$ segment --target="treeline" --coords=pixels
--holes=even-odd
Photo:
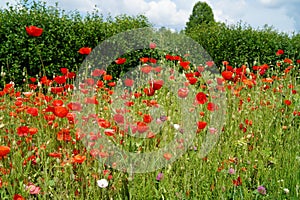
[[[147,27],[151,26],[147,18],[141,15],[133,17],[125,15],[121,15],[116,17],[104,17],[96,11],[88,14],[83,18],[78,11],[67,12],[59,8],[59,5],[53,6],[49,6],[45,3],[34,1],[22,0],[18,5],[0,10],[0,59],[1,75],[5,75],[4,80],[7,82],[12,80],[16,83],[20,83],[24,78],[24,71],[28,73],[28,76],[35,76],[40,73],[43,65],[47,75],[49,77],[60,72],[60,68],[66,67],[70,70],[76,70],[81,64],[85,58],[85,55],[81,55],[78,50],[83,47],[87,47],[94,48],[102,41],[118,33],[137,28]],[[38,37],[30,37],[26,32],[26,27],[32,25],[43,29],[43,34]]]

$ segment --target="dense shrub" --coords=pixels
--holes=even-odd
[[[205,48],[217,64],[219,67],[224,60],[229,61],[232,65],[237,66],[247,63],[250,65],[256,64],[271,63],[275,64],[278,58],[275,54],[278,49],[283,49],[285,52],[284,56],[288,56],[291,58],[299,59],[299,52],[300,48],[299,41],[300,39],[299,34],[297,35],[290,36],[284,33],[280,33],[270,27],[266,26],[261,29],[255,29],[247,25],[240,23],[229,26],[222,23],[211,23],[206,25],[204,24],[195,27],[187,33],[191,37]]]
[[[49,77],[58,72],[61,67],[66,67],[71,70],[76,70],[81,64],[85,57],[77,52],[80,48],[85,46],[93,48],[97,46],[102,41],[111,36],[123,31],[135,28],[147,27],[151,26],[147,19],[143,15],[134,17],[123,15],[118,16],[114,18],[110,17],[104,19],[102,15],[95,11],[83,17],[76,11],[67,13],[57,6],[47,6],[46,3],[34,2],[24,0],[16,6],[10,6],[9,8],[0,10],[0,64],[2,71],[6,73],[5,81],[13,80],[16,83],[21,83],[24,77],[23,70],[27,71],[29,76],[36,76],[44,70]],[[40,37],[31,37],[26,34],[25,27],[32,25],[45,29],[43,33]]]

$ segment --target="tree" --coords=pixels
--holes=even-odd
[[[194,5],[192,13],[189,18],[189,20],[186,24],[186,28],[185,28],[187,32],[192,28],[199,25],[204,24],[208,24],[212,22],[215,22],[213,12],[210,6],[205,2],[198,1],[195,5]]]

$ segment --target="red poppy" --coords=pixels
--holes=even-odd
[[[149,83],[151,87],[155,90],[157,90],[161,89],[162,85],[163,87],[164,81],[162,80],[153,80],[155,81],[150,81],[150,83]]]
[[[212,61],[207,61],[206,64],[208,67],[212,67],[214,64],[214,62]]]
[[[113,136],[115,133],[116,132],[112,129],[105,129],[104,132],[105,135],[109,136]]]
[[[284,100],[284,104],[288,106],[291,105],[292,102],[289,100]]]
[[[66,107],[61,106],[58,106],[54,107],[54,109],[53,114],[58,117],[62,118],[66,117],[69,111]]]
[[[54,79],[54,81],[58,84],[62,84],[66,83],[66,77],[64,76],[56,76]]]
[[[64,91],[64,87],[51,87],[51,93],[55,94],[62,93]]]
[[[32,78],[31,76],[30,81],[34,83],[34,81],[35,83],[37,79],[33,77]]]
[[[153,120],[152,119],[151,115],[148,114],[144,114],[143,118],[143,122],[148,123],[149,123]]]
[[[93,104],[98,105],[99,103],[96,97],[96,96],[92,97],[89,97],[85,98],[85,103],[88,104]]]
[[[217,107],[214,103],[210,102],[207,104],[207,109],[210,111],[214,111],[218,108]]]
[[[114,118],[115,122],[119,124],[123,124],[124,122],[124,116],[120,114],[115,114],[113,118]]]
[[[108,80],[112,80],[113,77],[110,75],[104,75],[103,78],[103,80],[110,81]]]
[[[32,135],[36,134],[38,131],[38,129],[36,128],[31,127],[30,129],[29,127],[29,134]]]
[[[26,111],[27,113],[33,116],[38,116],[38,109],[34,107],[29,107]]]
[[[26,126],[21,126],[17,128],[17,133],[20,137],[25,136],[27,136],[29,132],[29,128]]]
[[[155,94],[155,90],[151,87],[149,88],[144,88],[144,93],[148,96],[153,96]]]
[[[196,84],[198,79],[194,77],[189,77],[188,80],[191,85],[192,85]]]
[[[156,48],[156,44],[152,42],[151,42],[149,46],[150,49],[152,49]]]
[[[198,125],[198,129],[203,129],[207,126],[207,122],[201,121],[200,121],[196,124]]]
[[[149,58],[149,62],[155,64],[157,63],[157,60],[153,58]]]
[[[83,55],[87,55],[91,53],[92,49],[88,47],[84,47],[80,48],[78,52]]]
[[[134,80],[130,79],[125,79],[124,82],[125,86],[130,87],[132,87],[134,83]]]
[[[82,109],[82,107],[80,103],[78,102],[70,102],[67,106],[70,110],[75,111],[81,111]]]
[[[141,71],[146,74],[147,74],[151,72],[152,71],[152,67],[148,65],[147,65],[143,67],[142,66]]]
[[[95,84],[95,80],[92,78],[88,78],[83,81],[89,86],[93,86]]]
[[[234,186],[238,186],[242,185],[242,182],[240,176],[236,179],[238,180],[233,180],[233,182]]]
[[[99,76],[103,76],[101,75],[105,74],[105,70],[101,69],[96,69],[92,72],[92,76],[96,77]]]
[[[10,148],[7,146],[0,146],[0,158],[6,156],[9,152],[10,154]]]
[[[278,49],[278,51],[276,53],[277,56],[284,54],[284,50],[280,49]]]
[[[74,156],[72,160],[73,163],[76,163],[81,164],[85,161],[86,157],[87,156],[83,156],[78,154]]]
[[[26,31],[28,35],[33,37],[37,37],[41,36],[41,35],[43,31],[43,29],[41,28],[39,28],[35,26],[28,26],[30,27],[26,27]]]
[[[172,154],[170,153],[166,153],[162,156],[167,160],[170,160],[172,158]]]
[[[62,154],[61,153],[53,152],[54,153],[49,153],[49,156],[52,157],[57,158],[61,158],[62,156]]]
[[[141,60],[140,61],[144,63],[148,62],[149,58],[147,57],[143,57],[139,59]]]
[[[149,127],[148,127],[146,123],[142,122],[137,122],[137,130],[139,133],[143,133],[147,131]]]
[[[13,200],[25,200],[25,198],[18,194],[15,194],[13,198]]]
[[[64,104],[62,100],[58,99],[56,101],[55,99],[52,103],[53,106],[62,106]]]
[[[68,69],[66,68],[60,68],[61,73],[64,75],[66,75],[68,73]]]
[[[119,64],[124,64],[126,62],[126,58],[117,58],[119,59],[115,60],[116,64],[121,65]]]
[[[229,71],[223,71],[222,73],[222,77],[226,80],[231,80],[233,77],[233,72]]]
[[[188,96],[189,91],[188,88],[179,88],[178,91],[178,95],[180,98],[184,98]]]
[[[185,62],[180,62],[180,66],[185,70],[188,70],[189,68],[189,66],[190,62],[188,61],[183,61]]]
[[[196,96],[196,99],[199,104],[205,104],[207,101],[206,93],[205,95],[203,92],[199,92]]]

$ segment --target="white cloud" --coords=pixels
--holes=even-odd
[[[97,5],[97,9],[105,16],[109,14],[113,17],[121,14],[125,14],[133,16],[141,14],[145,15],[149,20],[153,24],[157,27],[162,26],[178,30],[183,29],[192,11],[193,7],[198,0],[116,0],[45,0],[48,5],[53,5],[58,2],[59,7],[67,11],[76,10],[84,14],[87,12],[91,12],[95,9],[95,5]],[[296,30],[300,31],[300,14],[298,14],[300,9],[300,0],[201,0],[208,3],[212,7],[216,21],[226,22],[228,24],[233,24],[241,20],[242,21],[255,27],[259,26],[261,27],[265,24],[273,25],[276,28],[281,31],[288,30]],[[9,0],[0,0],[0,7],[5,7],[5,2]],[[15,4],[18,0],[13,0],[11,4]]]

